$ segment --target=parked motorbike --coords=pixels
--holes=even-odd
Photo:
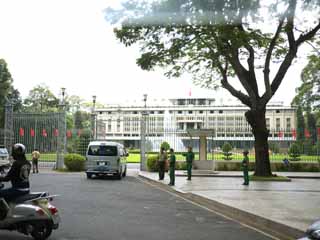
[[[17,231],[26,235],[30,235],[36,240],[44,240],[48,238],[51,234],[53,230],[58,228],[60,221],[60,217],[58,209],[50,203],[56,195],[51,195],[47,192],[39,192],[37,193],[30,193],[22,196],[9,203],[2,199],[0,201],[0,230]],[[0,166],[0,173],[4,171],[3,166]],[[0,181],[0,188],[3,187]]]
[[[320,240],[320,220],[315,221],[311,226],[310,225],[306,231],[305,236],[305,237],[298,239],[301,240]]]

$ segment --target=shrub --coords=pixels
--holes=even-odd
[[[294,144],[291,144],[289,149],[288,151],[289,157],[290,155],[290,160],[295,161],[301,160],[300,159],[300,148],[298,144],[296,143],[292,143]]]
[[[231,154],[232,155],[231,151],[233,148],[231,144],[227,142],[222,146],[223,155],[225,156],[223,158],[226,160],[232,160]]]
[[[186,162],[184,161],[176,161],[175,169],[178,170],[186,170],[187,169],[186,164]]]
[[[82,156],[78,154],[68,154],[64,156],[64,163],[68,170],[71,171],[80,171],[84,170],[85,162],[85,158]]]
[[[158,171],[158,166],[157,162],[159,157],[157,156],[159,155],[148,155],[147,162],[147,167],[148,171],[154,172]]]
[[[170,148],[170,144],[168,142],[164,141],[163,143],[162,141],[160,148],[164,148],[165,151],[168,151]]]
[[[269,142],[269,149],[274,153],[279,153],[280,151],[279,144],[278,144],[275,142]]]

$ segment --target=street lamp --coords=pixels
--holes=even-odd
[[[91,119],[92,137],[94,139],[96,139],[97,134],[96,131],[96,116],[95,112],[96,98],[97,98],[96,95],[93,95],[92,98],[92,104],[93,102],[92,106]]]
[[[147,100],[147,94],[143,94],[144,107],[144,111],[142,111],[141,121],[140,126],[140,170],[145,171],[146,169],[146,136],[147,120],[147,116],[148,114],[146,109],[147,105],[146,106]]]

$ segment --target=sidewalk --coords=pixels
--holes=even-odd
[[[320,179],[320,173],[275,173],[278,175],[293,177],[290,182],[250,182],[250,186],[242,186],[243,181],[241,172],[220,172],[206,176],[208,173],[202,173],[196,172],[197,176],[193,176],[192,181],[187,181],[185,175],[185,171],[176,171],[176,185],[172,188],[178,192],[187,193],[209,199],[227,206],[252,214],[255,216],[265,218],[273,222],[280,223],[303,232],[305,231],[308,226],[316,220],[320,218]],[[154,173],[141,171],[139,175],[153,181],[167,185],[169,181],[169,177],[166,173],[165,181],[158,181],[158,174]]]

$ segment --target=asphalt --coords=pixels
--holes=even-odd
[[[308,226],[318,219],[320,219],[320,173],[304,173],[280,172],[275,174],[290,177],[290,182],[256,182],[251,181],[249,186],[242,185],[243,181],[241,172],[215,172],[195,171],[191,181],[186,181],[186,176],[184,171],[176,171],[176,183],[174,187],[168,186],[169,180],[168,173],[163,181],[158,181],[158,173],[140,171],[139,176],[150,181],[157,185],[180,194],[189,199],[216,211],[222,214],[262,230],[276,236],[280,239],[294,239],[302,236]]]

